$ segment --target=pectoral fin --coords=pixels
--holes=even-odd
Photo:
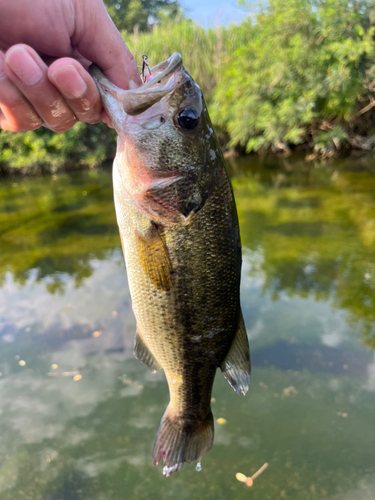
[[[220,366],[220,368],[224,376],[235,391],[239,394],[245,395],[249,387],[251,366],[250,365],[250,358],[248,340],[245,326],[241,310],[239,316],[238,328],[232,344],[226,357]]]
[[[138,332],[137,332],[135,337],[134,356],[148,366],[150,370],[155,372],[161,368],[161,367],[142,339]]]
[[[145,235],[136,230],[136,236],[137,248],[142,266],[147,275],[156,288],[163,290],[168,290],[172,284],[172,268],[167,249],[165,244],[160,234],[156,225],[152,225]]]

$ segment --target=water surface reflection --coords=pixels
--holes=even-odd
[[[163,374],[154,375],[132,356],[135,326],[113,209],[110,173],[104,170],[51,177],[0,182],[0,500],[151,499],[179,498],[244,499],[251,494],[254,499],[371,500],[375,497],[374,431],[375,389],[375,308],[375,178],[371,172],[372,164],[349,161],[316,167],[298,161],[267,159],[260,163],[231,165],[244,247],[242,302],[252,351],[253,371],[251,389],[245,399],[234,394],[219,373],[214,385],[214,418],[225,417],[226,425],[216,425],[214,447],[203,460],[201,473],[188,466],[166,481],[151,463],[152,443],[169,396]],[[238,471],[250,476],[266,461],[271,465],[250,491],[234,477]]]

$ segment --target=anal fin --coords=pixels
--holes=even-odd
[[[155,372],[161,368],[161,367],[142,339],[138,332],[137,332],[135,337],[134,356],[148,366],[150,370]]]
[[[231,346],[226,357],[220,366],[220,368],[224,376],[235,391],[239,394],[245,395],[249,387],[251,369],[249,347],[246,329],[241,311],[240,311],[237,331],[234,338]]]
[[[142,266],[148,277],[156,288],[163,290],[168,290],[172,284],[172,268],[167,249],[165,244],[160,234],[156,225],[152,223],[145,235],[136,230],[136,238],[138,250]]]

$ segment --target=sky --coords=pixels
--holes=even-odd
[[[246,9],[237,5],[236,6],[237,0],[180,0],[180,2],[186,10],[186,15],[205,27],[221,24],[229,24],[233,22],[239,23],[247,14]]]

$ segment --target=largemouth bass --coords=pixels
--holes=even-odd
[[[210,401],[215,372],[218,366],[237,394],[247,393],[250,376],[250,364],[248,340],[240,306],[239,290],[241,265],[241,248],[237,215],[232,189],[225,167],[225,163],[199,87],[183,66],[180,54],[175,53],[167,60],[151,69],[152,77],[141,87],[125,91],[110,83],[96,66],[91,66],[90,71],[97,84],[104,106],[118,134],[118,147],[113,169],[114,194],[116,211],[137,327],[134,354],[152,370],[164,369],[170,392],[170,402],[161,421],[153,451],[155,465],[162,457],[164,464],[163,473],[167,476],[181,468],[184,463],[199,460],[212,446],[214,432]]]

